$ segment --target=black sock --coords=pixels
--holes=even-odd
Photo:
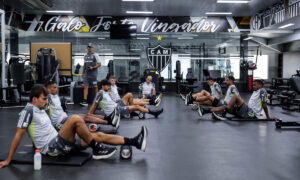
[[[98,143],[93,139],[92,140],[89,144],[89,145],[93,150],[97,149],[97,147]]]
[[[149,103],[150,105],[154,105],[155,104],[155,100],[154,99],[150,99]]]
[[[210,113],[211,112],[211,108],[203,107],[205,108],[202,108],[204,113]]]
[[[218,105],[219,101],[219,99],[215,98],[214,99],[212,103],[212,105],[216,107]]]
[[[111,125],[112,121],[111,116],[106,116],[105,114],[104,119],[104,120],[108,121],[108,124]]]
[[[191,94],[190,97],[192,101],[196,101],[196,97],[195,99]]]
[[[130,138],[124,137],[124,145],[137,146],[137,140],[134,138]]]

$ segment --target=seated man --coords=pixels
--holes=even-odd
[[[253,83],[253,89],[254,91],[251,96],[247,105],[244,101],[240,96],[233,96],[228,104],[226,105],[221,106],[212,108],[211,109],[207,109],[200,107],[200,111],[202,114],[206,113],[211,112],[216,119],[222,120],[226,120],[225,115],[228,112],[234,114],[238,117],[242,119],[262,119],[266,118],[272,120],[277,120],[277,118],[275,117],[270,117],[268,112],[267,101],[267,93],[265,89],[263,87],[263,82],[260,80],[254,80]],[[262,112],[263,109],[266,117],[263,117]],[[215,112],[222,112],[222,115],[221,115]]]
[[[145,82],[141,84],[140,88],[142,96],[142,99],[151,99],[155,94],[155,85],[156,84],[152,83],[152,76],[147,76],[146,80]]]
[[[46,84],[46,87],[49,94],[48,95],[48,105],[46,109],[46,111],[48,114],[51,120],[53,126],[58,130],[59,130],[69,117],[65,111],[63,111],[60,100],[59,96],[57,94],[58,90],[57,85],[55,81],[51,81]],[[76,114],[79,116],[87,123],[93,123],[100,124],[111,125],[114,127],[118,128],[120,119],[121,118],[113,113],[112,114],[108,116],[104,116],[92,114]]]
[[[142,106],[147,105],[153,105],[157,106],[159,105],[161,101],[160,97],[159,97],[155,99],[151,98],[152,99],[143,99],[133,98],[133,97],[132,93],[126,93],[122,99],[121,99],[119,94],[118,92],[118,88],[116,85],[116,79],[114,76],[110,76],[109,79],[110,84],[111,82],[110,90],[109,90],[112,100],[117,103],[117,104],[121,106],[130,105],[138,105]]]
[[[199,104],[216,106],[221,105],[220,102],[223,96],[221,88],[221,86],[211,78],[208,78],[207,80],[207,84],[209,85],[211,90],[211,94],[205,90],[202,90],[201,92],[193,94],[194,95],[188,94],[187,93],[186,100],[186,105],[193,104],[191,103]]]
[[[129,116],[131,112],[138,111],[145,113],[147,113],[151,114],[157,118],[159,114],[163,113],[163,109],[153,110],[149,108],[145,108],[138,105],[121,106],[117,104],[117,103],[113,101],[109,92],[109,91],[111,84],[108,80],[105,79],[101,81],[101,90],[97,93],[93,103],[88,113],[94,113],[100,103],[102,109],[103,109],[105,114],[107,115],[111,114],[114,109],[117,108],[121,115]],[[131,101],[133,100],[128,100]]]
[[[121,136],[105,134],[100,132],[90,133],[83,119],[77,115],[72,115],[65,123],[58,133],[52,125],[51,121],[44,109],[48,101],[48,93],[45,87],[41,85],[34,85],[31,90],[30,95],[30,103],[28,103],[19,115],[19,120],[17,124],[17,128],[16,133],[12,141],[6,160],[0,162],[0,168],[9,165],[16,150],[26,130],[29,135],[34,145],[42,154],[52,156],[66,155],[74,151],[81,150],[90,146],[93,150],[93,159],[102,159],[111,157],[116,151],[115,147],[112,148],[101,145],[103,143],[114,145],[122,145],[124,144],[134,146],[138,149],[145,151],[148,131],[144,125],[141,131],[136,137],[132,138],[121,137]]]

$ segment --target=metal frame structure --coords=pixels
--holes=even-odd
[[[6,87],[6,80],[5,82],[6,77],[5,74],[6,76],[5,67],[5,59],[6,61],[5,56],[5,11],[1,9],[0,8],[1,22],[1,36],[2,50],[1,48],[2,54],[1,53],[2,59],[2,70],[1,79],[2,87]],[[4,88],[3,90],[3,94],[2,98],[5,102],[6,100],[6,92]]]

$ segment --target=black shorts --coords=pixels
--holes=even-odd
[[[235,114],[237,116],[240,118],[245,119],[256,119],[256,117],[252,109],[248,107],[248,105],[244,103],[241,107],[236,107]]]
[[[58,135],[53,139],[52,139],[48,145],[48,150],[46,154],[50,156],[57,156],[66,155],[72,152],[76,152],[84,150],[85,148],[81,146],[81,140],[77,134],[75,136],[75,142],[70,142],[64,139]]]
[[[84,77],[83,82],[84,86],[88,86],[92,88],[97,88],[97,77],[92,77],[86,76],[88,77]]]
[[[125,116],[129,116],[130,115],[129,106],[119,106],[118,104],[117,109],[118,111],[121,115]]]
[[[122,100],[120,99],[115,102],[119,105],[117,106],[126,106]]]

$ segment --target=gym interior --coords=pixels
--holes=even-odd
[[[300,133],[300,24],[300,0],[184,0],[97,0],[0,0],[1,31],[0,106],[0,173],[2,179],[82,179],[86,178],[125,179],[291,179],[298,179],[300,175]],[[40,142],[39,135],[45,126],[38,126],[38,122],[51,125],[59,137],[65,140],[63,132],[69,130],[88,145],[84,150],[53,156],[49,155],[50,139],[44,144]],[[58,129],[53,124],[52,114],[55,110],[66,114],[68,119]],[[114,85],[123,104],[112,102],[116,108],[108,114],[109,101],[114,101],[111,96]],[[107,124],[85,121],[90,114],[99,115]],[[98,148],[104,146],[110,154],[95,156],[95,140]],[[57,90],[58,102],[49,99],[53,84]],[[89,138],[98,133],[100,138],[87,143],[83,130]],[[39,87],[47,90],[47,95],[43,92],[34,97],[34,89]],[[38,106],[45,94],[48,98],[43,107]],[[22,113],[29,107],[33,108],[31,114]],[[66,127],[75,119],[74,128]],[[142,137],[141,147],[135,143],[139,143],[137,137]],[[95,72],[95,79],[89,77],[91,71]],[[109,139],[122,138],[121,143]],[[51,103],[56,103],[53,110],[49,108]],[[151,84],[150,93],[144,93]],[[48,114],[40,119],[38,114]],[[37,154],[41,154],[39,161],[36,160]],[[18,131],[23,132],[20,140]],[[40,162],[41,169],[35,167]]]

